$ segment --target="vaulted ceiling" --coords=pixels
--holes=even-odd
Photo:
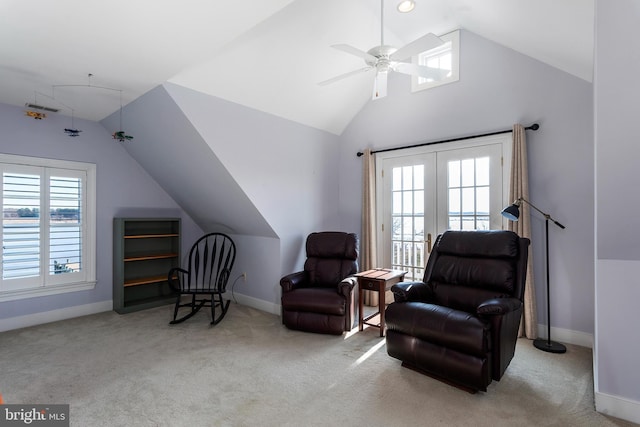
[[[346,43],[366,51],[380,42],[380,0],[247,0],[242,1],[164,0],[151,1],[138,0],[0,0],[0,102],[19,106],[29,102],[59,108],[61,114],[94,120],[101,120],[163,82],[170,82],[339,135],[370,98],[373,75],[369,73],[357,75],[328,86],[318,86],[318,82],[364,66],[361,60],[331,48],[331,44]],[[402,14],[396,10],[397,0],[386,0],[384,4],[384,36],[387,43],[399,47],[429,32],[439,35],[461,27],[588,81],[592,80],[594,0],[417,0],[414,12]]]

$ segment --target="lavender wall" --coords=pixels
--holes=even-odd
[[[76,119],[74,125],[83,131],[79,137],[71,138],[64,133],[63,129],[70,126],[70,118],[52,113],[45,120],[35,120],[24,115],[22,108],[0,104],[0,153],[95,163],[97,167],[97,234],[96,238],[97,254],[96,268],[97,284],[94,290],[76,292],[0,303],[0,319],[4,319],[112,300],[112,221],[114,216],[182,217],[184,253],[186,244],[200,234],[200,230],[180,208],[127,153],[121,145],[112,139],[110,133],[98,123]]]
[[[640,196],[636,187],[640,149],[636,132],[632,129],[638,114],[640,59],[638,53],[635,30],[640,19],[640,5],[634,0],[607,1],[596,0],[596,54],[594,84],[595,94],[596,214],[596,229],[597,234],[595,315],[596,319],[596,344],[594,348],[594,378],[597,410],[640,424],[640,371],[637,367],[640,356],[640,331],[637,325],[637,304],[640,299],[640,247],[638,243],[640,235],[633,213],[640,205]]]
[[[389,95],[385,98],[368,103],[342,135],[340,211],[344,229],[360,228],[361,198],[361,160],[355,153],[367,147],[384,148],[507,129],[515,123],[529,124],[536,122],[542,126],[538,132],[527,131],[531,201],[566,226],[566,230],[550,229],[552,326],[566,331],[583,332],[587,340],[593,332],[594,247],[593,234],[593,181],[592,84],[466,31],[461,31],[460,82],[416,93],[410,93],[410,80],[402,75],[390,74]],[[536,277],[539,323],[546,325],[546,304],[544,252],[544,219],[538,216],[532,216],[534,267]]]

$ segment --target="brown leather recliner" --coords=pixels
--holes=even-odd
[[[352,329],[357,318],[356,313],[357,280],[353,277],[348,277],[358,272],[358,239],[356,234],[340,232],[319,232],[308,235],[306,242],[307,259],[303,271],[290,274],[282,278],[280,282],[282,293],[281,299],[283,324],[292,329],[318,333],[334,334],[339,335]]]
[[[486,390],[492,380],[500,380],[514,355],[522,311],[529,241],[510,231],[447,231],[438,237],[428,261],[422,282],[403,282],[392,287],[394,302],[389,305],[385,313],[387,329],[386,344],[388,355],[403,361],[403,365],[471,391]]]

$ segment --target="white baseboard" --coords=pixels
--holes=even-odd
[[[576,345],[591,348],[593,348],[593,343],[594,339],[593,334],[554,327],[551,327],[551,337],[552,341]],[[547,339],[547,325],[538,324],[538,337]]]
[[[596,411],[606,415],[618,418],[640,424],[640,402],[634,401],[616,396],[609,395],[604,393],[595,392],[595,405]]]
[[[28,327],[52,322],[88,315],[113,310],[113,301],[111,300],[88,304],[32,314],[13,317],[12,318],[0,319],[0,332]]]
[[[109,300],[96,303],[88,304],[32,314],[13,317],[4,319],[0,319],[0,332],[23,328],[78,317],[113,310],[113,300]],[[269,302],[241,294],[235,294],[235,298],[238,303],[279,316],[281,313],[280,305]],[[229,291],[225,295],[226,298],[233,299]]]
[[[281,306],[267,301],[244,295],[235,293],[235,301],[240,304],[244,305],[263,311],[280,316],[281,314]],[[233,298],[230,292],[226,292],[223,297],[233,300]]]
[[[584,332],[552,327],[551,332],[552,340],[568,344],[576,345],[589,348],[593,348],[594,335]],[[240,304],[249,306],[256,309],[280,316],[281,314],[281,305],[272,303],[259,299],[241,294],[235,294],[235,300]],[[538,336],[545,339],[547,335],[547,329],[546,325],[538,324]],[[231,292],[224,293],[225,298],[232,299]]]

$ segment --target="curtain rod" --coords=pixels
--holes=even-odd
[[[398,150],[438,144],[458,141],[482,137],[496,135],[513,132],[512,128],[507,130],[505,130],[488,133],[455,138],[431,142],[421,143],[413,145],[404,146],[384,149],[372,151],[371,154]],[[535,123],[530,126],[526,127],[525,126],[525,130],[531,130],[535,131],[539,129],[539,124]],[[360,157],[365,154],[362,152],[358,152],[356,156]]]

